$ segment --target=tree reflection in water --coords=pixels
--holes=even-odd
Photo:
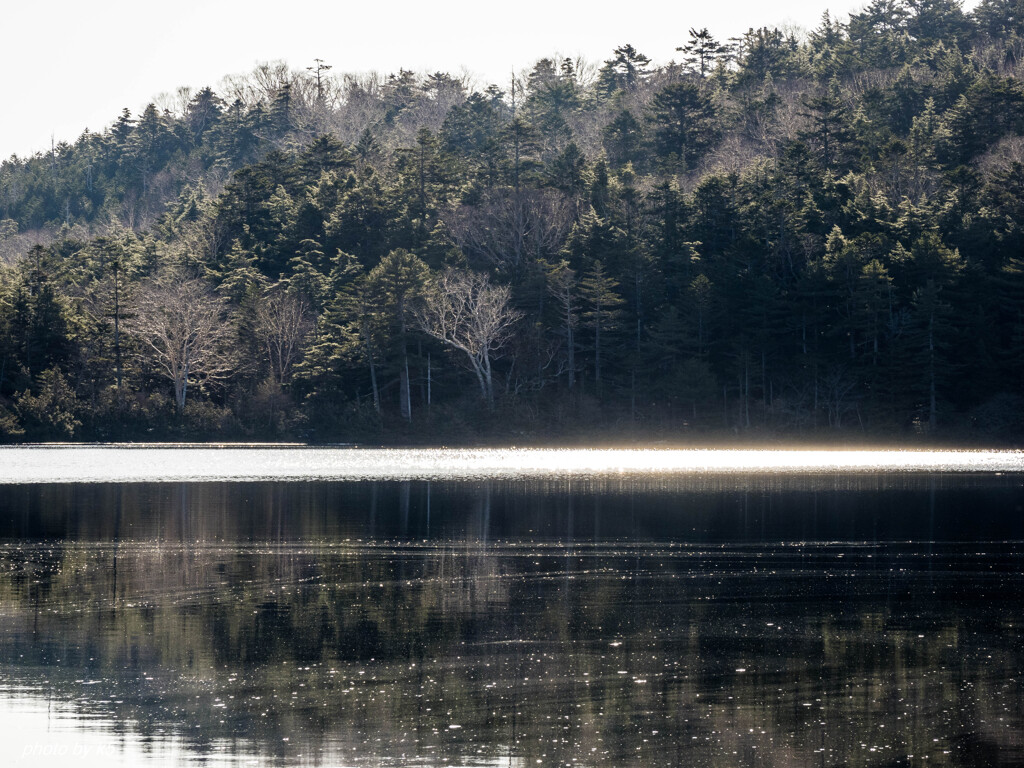
[[[98,716],[155,744],[178,738],[194,753],[210,755],[227,743],[265,763],[656,766],[997,765],[1024,761],[1024,695],[1020,622],[1024,559],[1012,542],[1020,539],[1019,489],[1010,481],[857,480],[854,488],[820,480],[785,486],[748,479],[728,487],[395,483],[0,486],[0,653],[6,697],[27,696],[71,703],[83,729]]]

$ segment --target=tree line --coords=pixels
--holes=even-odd
[[[1006,0],[984,0],[969,14],[951,0],[877,0],[843,22],[828,15],[806,36],[763,27],[723,42],[703,28],[681,35],[677,60],[660,66],[628,44],[601,64],[546,57],[504,84],[477,89],[448,73],[328,76],[323,61],[306,71],[271,64],[197,92],[185,90],[74,142],[0,164],[0,436],[5,439],[292,438],[315,440],[499,439],[702,434],[925,436],[1016,440],[1024,423],[1024,87],[1024,5]]]

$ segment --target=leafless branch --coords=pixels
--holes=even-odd
[[[184,409],[189,386],[206,384],[226,378],[234,368],[227,344],[231,328],[224,321],[225,310],[223,300],[216,296],[204,282],[194,279],[176,279],[170,276],[165,276],[142,287],[137,294],[134,314],[128,329],[149,353],[154,364],[173,383],[177,408],[180,414]]]
[[[521,314],[509,306],[510,292],[508,286],[492,286],[485,274],[456,270],[449,270],[441,274],[416,311],[416,321],[421,330],[450,347],[464,353],[479,383],[482,397],[493,407],[493,394],[492,359],[510,339]]]

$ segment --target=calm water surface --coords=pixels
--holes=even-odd
[[[0,765],[685,766],[1024,765],[1024,482],[1020,453],[828,454],[705,452],[497,452],[215,451],[0,449]]]

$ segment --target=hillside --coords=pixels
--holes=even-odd
[[[659,67],[628,44],[600,64],[543,59],[510,83],[475,91],[450,74],[339,75],[269,66],[182,97],[175,107],[123,114],[104,131],[0,167],[0,439],[279,439],[397,441],[759,438],[1020,441],[1024,422],[1024,3],[984,0],[969,14],[951,0],[878,0],[844,21],[827,18],[803,40],[767,27],[726,42],[701,29],[682,36],[678,62]]]

